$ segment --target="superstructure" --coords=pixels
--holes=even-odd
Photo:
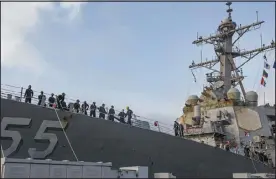
[[[257,21],[249,25],[239,26],[232,19],[231,14],[233,10],[231,8],[231,2],[226,2],[228,17],[219,24],[216,34],[205,38],[200,36],[192,44],[210,44],[214,46],[214,50],[217,57],[215,60],[207,61],[196,64],[194,62],[188,67],[192,70],[198,68],[206,68],[212,72],[206,74],[206,80],[210,85],[205,86],[200,96],[194,95],[189,96],[183,109],[183,114],[180,118],[179,122],[183,125],[186,132],[184,137],[215,147],[224,149],[227,147],[230,151],[241,155],[245,155],[245,150],[249,149],[249,157],[262,161],[271,166],[275,166],[275,106],[266,106],[258,107],[258,94],[254,91],[246,91],[242,81],[245,79],[242,72],[242,67],[260,53],[275,49],[275,42],[273,41],[268,45],[263,44],[260,48],[249,50],[241,50],[235,46],[239,39],[247,32],[259,28],[264,21],[259,21],[257,16]],[[237,66],[233,58],[241,57],[247,59],[241,65]],[[219,69],[214,68],[219,63]],[[236,39],[233,38],[236,33]]]

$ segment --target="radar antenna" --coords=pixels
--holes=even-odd
[[[259,21],[258,16],[258,11],[256,11],[257,18],[255,22],[249,25],[238,25],[232,20],[232,16],[233,9],[231,9],[231,2],[227,2],[228,9],[225,11],[228,13],[228,17],[220,23],[220,24],[215,35],[211,35],[208,37],[204,38],[200,35],[192,44],[201,44],[205,43],[213,45],[217,58],[209,61],[201,62],[197,64],[193,63],[189,66],[190,70],[203,67],[213,71],[213,72],[207,75],[207,82],[211,83],[221,81],[223,82],[224,94],[233,86],[239,85],[241,89],[243,95],[245,100],[245,91],[242,81],[245,77],[243,74],[238,73],[241,72],[241,67],[254,58],[254,57],[263,52],[275,49],[275,42],[272,40],[271,44],[267,45],[262,44],[260,48],[248,50],[241,51],[237,46],[235,51],[233,48],[234,44],[247,32],[258,29],[264,21]],[[240,65],[237,67],[233,59],[238,57],[244,58],[247,60]],[[213,69],[217,63],[220,63],[220,70]],[[233,41],[233,35],[237,33],[237,38]],[[217,72],[218,75],[214,77],[212,73]]]

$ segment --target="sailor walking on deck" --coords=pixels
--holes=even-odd
[[[114,118],[115,112],[113,104],[109,110],[109,120],[114,121]]]
[[[83,104],[82,103],[82,108],[81,109],[83,114],[87,115],[87,111],[89,108],[89,106],[85,100]]]
[[[133,112],[130,108],[129,110],[129,107],[126,107],[127,111],[126,114],[127,120],[127,124],[131,125],[131,120]]]
[[[27,88],[24,95],[25,101],[25,103],[31,103],[31,102],[33,95],[33,90],[31,88],[31,84],[30,86],[29,84],[28,89]]]
[[[92,102],[94,103],[90,105],[90,117],[96,117],[96,108],[97,110],[96,102]]]
[[[103,105],[99,107],[99,114],[100,112],[99,117],[100,118],[105,119],[106,110],[105,109],[105,104],[101,104]]]

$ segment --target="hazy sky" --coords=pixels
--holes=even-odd
[[[129,106],[139,115],[170,123],[182,113],[182,108],[189,94],[195,94],[200,95],[207,71],[198,69],[194,71],[197,78],[197,83],[194,82],[193,77],[188,67],[192,61],[200,62],[200,51],[203,50],[203,58],[212,59],[215,55],[211,45],[199,46],[193,45],[192,41],[196,39],[197,32],[203,36],[208,36],[216,30],[221,20],[227,17],[225,3],[174,3],[66,3],[25,3],[1,3],[1,83],[27,87],[30,83],[36,91],[41,91],[59,93],[64,92],[69,96],[75,99],[94,101],[100,104],[114,105],[117,110]],[[238,24],[246,25],[256,21],[256,11],[259,11],[259,19],[266,22],[261,29],[247,33],[238,45],[242,49],[252,49],[261,46],[260,36],[262,32],[263,43],[269,44],[275,37],[275,4],[266,2],[258,3],[233,3],[233,19]],[[248,76],[244,84],[247,90],[257,90],[260,95],[260,101],[263,102],[263,93],[266,92],[266,101],[275,104],[275,69],[270,69],[266,89],[260,86],[263,64],[263,55],[259,55],[243,68],[244,75]],[[275,59],[275,51],[266,54],[268,61],[272,65]],[[236,59],[240,65],[243,59]]]

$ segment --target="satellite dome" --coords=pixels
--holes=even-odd
[[[250,91],[246,92],[245,99],[246,97],[246,100],[247,104],[248,102],[248,105],[255,106],[257,106],[258,100],[258,94],[254,91]]]
[[[186,104],[192,105],[196,105],[199,99],[197,95],[191,95],[190,97],[189,95],[187,102],[186,100]]]
[[[235,22],[233,23],[231,19],[227,18],[223,20],[222,20],[218,28],[219,31],[226,31],[231,30],[236,28],[236,23]]]
[[[236,22],[232,22],[233,26],[236,28],[237,25]]]
[[[234,88],[230,88],[227,93],[227,97],[230,99],[235,100],[240,100],[240,91],[238,89]]]
[[[221,24],[228,23],[231,21],[227,18],[223,20],[222,20]]]
[[[240,91],[236,88],[230,88],[227,93],[233,93],[238,92]]]
[[[253,95],[257,95],[258,97],[258,94],[254,91],[250,91],[246,92],[246,95],[250,95],[248,96]]]
[[[188,97],[188,101],[190,99],[194,100],[192,99],[198,99],[198,96],[196,95],[192,95]]]

